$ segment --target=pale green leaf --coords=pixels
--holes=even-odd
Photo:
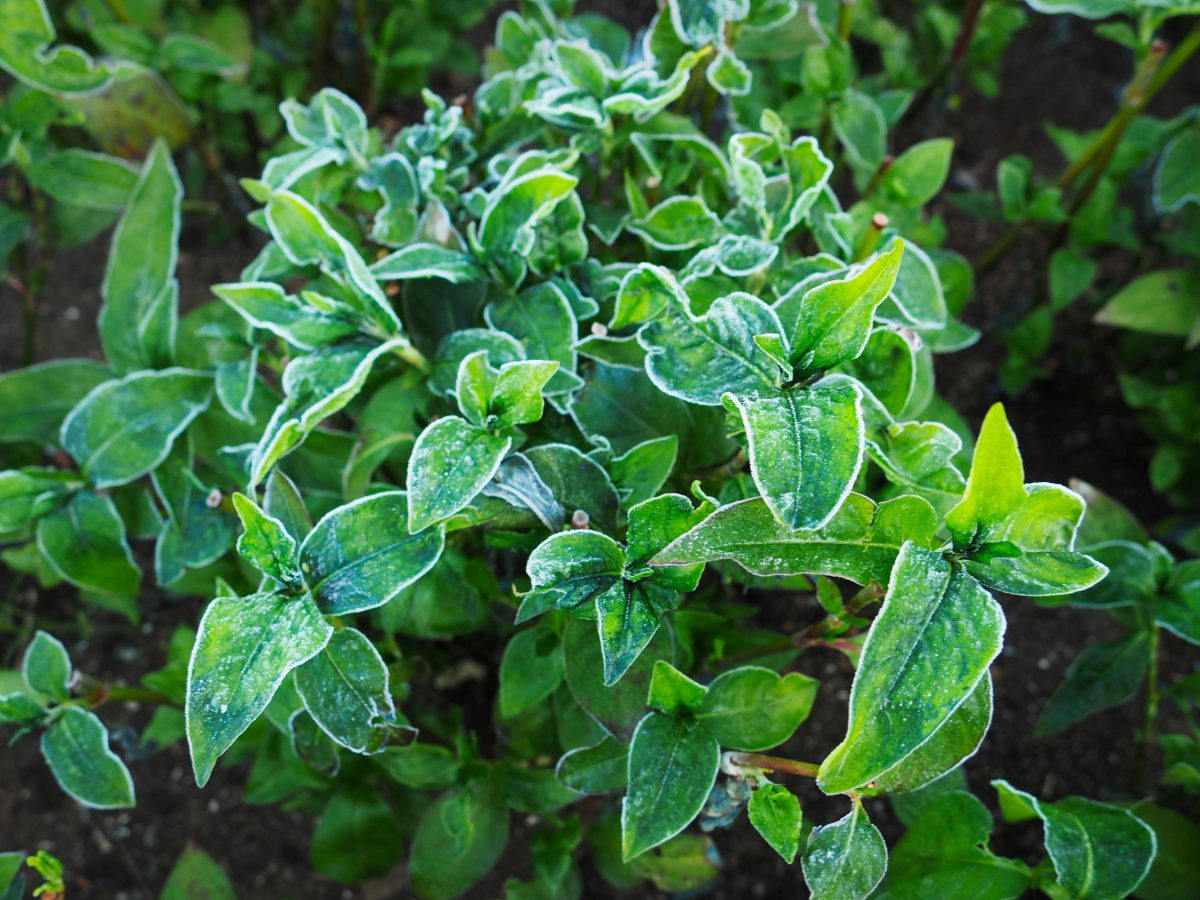
[[[405,492],[391,491],[368,496],[336,508],[323,517],[306,537],[300,549],[301,569],[318,606],[327,614],[340,615],[382,606],[430,570],[440,557],[444,546],[444,530],[441,525],[414,533],[407,532],[408,504]]]
[[[822,763],[818,784],[829,794],[856,788],[887,772],[924,744],[971,695],[1001,647],[1005,621],[999,604],[963,571],[942,558],[940,554],[908,543],[898,555],[883,605],[864,643],[850,699],[850,719],[846,738]]]
[[[217,760],[250,725],[265,708],[288,673],[321,651],[333,632],[310,597],[290,598],[273,594],[258,594],[243,598],[223,597],[212,601],[201,618],[189,667],[185,709],[187,734],[197,783],[201,787],[208,781]]]
[[[322,650],[295,670],[295,686],[309,713],[324,732],[338,744],[356,753],[372,754],[382,751],[397,723],[395,706],[390,693],[388,669],[374,646],[359,630],[344,627],[333,634]]]
[[[748,815],[750,822],[767,843],[790,865],[794,860],[799,849],[802,821],[802,815],[799,800],[782,785],[767,783],[755,789],[748,803]]]
[[[701,727],[657,713],[649,713],[639,723],[630,744],[628,760],[628,787],[622,806],[622,857],[628,861],[675,836],[695,818],[703,806],[715,781],[720,761],[720,750],[716,741]]]
[[[754,396],[726,395],[741,416],[747,437],[752,474],[764,499],[780,522],[794,529],[819,529],[831,520],[851,490],[863,460],[865,435],[861,409],[862,391],[853,380],[828,380],[809,387]]]
[[[408,491],[408,529],[414,534],[444,520],[470,503],[493,477],[512,444],[511,437],[490,432],[454,416],[447,416],[429,425],[418,437],[410,458],[406,482]]]
[[[44,732],[40,744],[42,754],[60,787],[74,799],[85,806],[98,809],[128,808],[135,805],[134,786],[128,769],[110,748],[107,729],[94,714],[79,707],[65,707]]]
[[[62,423],[61,445],[75,459],[84,475],[96,488],[104,488],[128,483],[151,471],[166,459],[175,440],[193,420],[207,408],[211,400],[213,383],[210,376],[193,370],[175,368],[159,371],[142,371],[101,385],[88,394]]]

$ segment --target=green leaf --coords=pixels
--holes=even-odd
[[[1155,831],[1156,851],[1152,868],[1138,888],[1138,896],[1160,900],[1189,900],[1200,877],[1200,826],[1179,813],[1154,803],[1142,802],[1133,807],[1135,814]]]
[[[72,666],[67,650],[59,640],[43,630],[38,630],[26,650],[22,667],[22,676],[28,688],[35,693],[47,696],[54,702],[60,703],[68,698]]]
[[[307,661],[323,649],[333,632],[310,597],[289,598],[274,594],[256,594],[245,598],[221,597],[210,603],[201,619],[189,667],[186,703],[187,733],[197,784],[202,787],[208,781],[218,757],[241,735],[266,707],[286,675],[295,667]]]
[[[862,392],[856,382],[848,380],[825,380],[813,386],[758,396],[727,396],[729,402],[740,414],[747,437],[752,474],[766,503],[781,523],[795,529],[820,529],[831,520],[850,492],[863,460],[865,435],[861,408]]]
[[[503,181],[491,194],[481,217],[478,238],[479,245],[490,254],[493,262],[498,265],[509,283],[518,285],[523,278],[525,267],[523,260],[533,250],[536,225],[553,211],[556,205],[575,189],[578,179],[558,169],[543,167]]]
[[[1003,406],[996,404],[990,408],[980,431],[964,496],[961,502],[946,514],[945,521],[954,537],[956,549],[968,546],[973,542],[983,540],[1025,501],[1024,470],[1015,435],[1008,423]]]
[[[323,517],[304,540],[300,550],[301,569],[318,606],[325,614],[336,615],[358,612],[383,605],[428,572],[441,557],[444,546],[444,527],[439,526],[412,534],[407,531],[408,507],[406,494],[400,490],[371,495],[336,508]]]
[[[78,462],[85,477],[98,489],[129,483],[154,469],[166,459],[175,440],[198,415],[208,408],[212,394],[212,378],[206,374],[186,369],[174,368],[161,371],[139,371],[122,379],[106,382],[89,393],[64,420],[61,430],[62,447]]]
[[[1071,897],[1092,900],[1117,900],[1134,891],[1148,872],[1155,854],[1155,833],[1129,810],[1080,797],[1069,797],[1053,803],[1042,802],[1032,795],[1014,788],[1005,780],[992,781],[1003,801],[1006,796],[1025,803],[1043,822],[1046,848],[1054,868],[1059,886]]]
[[[342,409],[358,395],[377,360],[398,349],[409,346],[407,340],[399,338],[381,344],[355,341],[329,346],[292,360],[284,371],[282,382],[284,400],[276,409],[250,456],[250,488],[260,483],[280,459],[302,443],[322,421]]]
[[[937,730],[932,737],[902,761],[877,778],[875,784],[878,790],[892,794],[915,791],[953,771],[976,752],[983,741],[992,722],[993,708],[993,692],[991,675],[984,676],[971,694]]]
[[[561,365],[556,361],[538,360],[525,361],[508,363],[501,366],[496,382],[490,410],[491,414],[495,415],[501,425],[509,427],[536,422],[542,418],[543,408],[542,392]]]
[[[613,686],[605,686],[602,656],[596,636],[596,627],[590,622],[569,618],[563,633],[563,652],[566,680],[571,693],[579,706],[608,732],[623,739],[631,734],[645,711],[647,696],[657,660],[674,662],[676,653],[675,641],[669,627],[660,627],[654,638],[623,677]]]
[[[37,529],[38,548],[55,572],[68,581],[84,589],[127,596],[136,596],[141,573],[133,558],[127,541],[124,523],[110,497],[82,491],[73,496],[66,504],[40,520]]]
[[[389,747],[373,758],[393,779],[403,785],[423,790],[438,790],[448,788],[456,781],[459,765],[453,754],[445,748],[434,745],[423,745],[418,743],[405,747]]]
[[[1155,206],[1163,214],[1181,209],[1186,205],[1200,203],[1200,178],[1193,161],[1200,156],[1200,131],[1193,127],[1179,133],[1164,148],[1154,172],[1153,195]]]
[[[410,458],[406,482],[408,493],[408,528],[413,534],[444,520],[470,503],[493,477],[512,444],[512,438],[506,435],[494,434],[455,416],[447,416],[429,425],[418,437]]]
[[[756,335],[782,332],[782,327],[772,309],[756,297],[741,292],[717,299],[702,317],[692,315],[687,295],[674,284],[670,301],[660,306],[658,318],[646,324],[638,333],[638,341],[647,351],[645,364],[647,373],[656,386],[665,393],[691,403],[714,406],[720,404],[723,393],[747,394],[776,388],[782,381],[779,366],[754,341]],[[663,277],[673,283],[675,279],[664,271]]]
[[[468,283],[485,279],[486,273],[472,258],[463,252],[443,247],[435,244],[415,243],[403,247],[377,261],[370,266],[370,272],[379,281],[391,281],[424,278],[437,278],[454,283]]]
[[[358,333],[358,325],[353,321],[326,313],[285,292],[280,286],[270,282],[245,282],[232,284],[221,284],[211,287],[212,292],[246,321],[252,327],[266,330],[301,349],[309,350]]]
[[[40,364],[0,375],[0,414],[4,416],[5,427],[0,433],[0,444],[27,441],[48,445],[57,444],[63,418],[91,391],[111,378],[111,370],[96,361],[63,359]]]
[[[413,890],[417,897],[446,898],[458,896],[480,881],[500,859],[508,842],[509,828],[509,813],[491,787],[478,780],[442,795],[423,813],[411,846],[409,873]]]
[[[627,782],[627,762],[628,748],[613,736],[605,736],[596,746],[577,748],[569,751],[560,758],[556,768],[556,776],[567,787],[580,793],[591,794],[611,793],[625,789]]]
[[[803,873],[813,900],[863,900],[872,894],[883,878],[888,864],[887,848],[879,831],[869,820],[860,802],[855,801],[850,813],[836,822],[815,828],[810,835],[802,861]]]
[[[139,171],[124,159],[75,148],[68,148],[59,152],[36,159],[26,172],[31,184],[59,202],[89,209],[119,212],[124,210],[139,181]]]
[[[659,611],[655,605],[653,592],[671,594],[662,589],[644,585],[618,581],[595,598],[595,608],[603,663],[605,687],[613,685],[628,671],[657,632],[659,625]]]
[[[174,865],[159,896],[159,900],[236,900],[236,894],[225,872],[213,858],[193,844],[188,843]]]
[[[646,576],[655,585],[684,593],[696,590],[704,565],[673,567],[648,568],[647,563],[666,546],[705,519],[714,509],[713,503],[705,502],[695,509],[687,498],[678,494],[663,494],[633,506],[628,512],[627,539],[627,561],[628,577],[635,580]]]
[[[359,630],[344,627],[333,634],[321,652],[297,668],[294,676],[297,691],[316,723],[338,744],[356,753],[367,754],[381,752],[396,725],[396,711],[389,689],[388,669],[374,646]]]
[[[1005,593],[1021,596],[1051,596],[1071,593],[1089,588],[1104,579],[1108,572],[1107,567],[1086,555],[1063,551],[1032,551],[1013,556],[998,556],[984,562],[969,558],[964,564],[967,571],[984,586]]]
[[[527,571],[536,592],[551,592],[555,608],[573,608],[593,599],[608,589],[621,578],[625,565],[625,554],[620,545],[600,532],[588,530],[559,532],[550,536],[531,553],[527,563]]]
[[[315,830],[310,851],[313,863],[320,872],[338,881],[349,884],[384,875],[398,862],[404,843],[404,831],[394,812],[382,796],[370,791],[336,792],[325,808]]]
[[[154,145],[114,233],[107,267],[101,290],[104,302],[99,319],[99,332],[106,355],[118,370],[125,372],[149,366],[162,365],[173,356],[173,343],[177,317],[177,301],[172,287],[177,257],[183,188],[165,143],[158,141]]]
[[[104,725],[94,714],[79,707],[64,707],[42,735],[40,746],[42,754],[61,789],[82,805],[98,809],[128,808],[135,805],[134,785],[126,765],[109,749],[108,733]]]
[[[782,785],[766,783],[754,790],[748,804],[748,815],[750,822],[767,843],[790,865],[794,860],[799,849],[802,821],[802,815],[799,800]]]
[[[728,559],[734,561],[753,574],[763,576],[818,574],[845,578],[862,585],[885,582],[905,541],[928,547],[934,544],[937,523],[935,510],[925,500],[910,495],[876,505],[865,496],[852,492],[826,525],[817,530],[793,530],[780,523],[762,499],[752,499],[725,505],[651,559],[653,566],[675,566]]]
[[[79,48],[64,44],[51,47],[57,35],[43,0],[7,0],[4,11],[3,28],[0,32],[0,67],[21,82],[35,89],[60,94],[80,94],[98,90],[108,83],[111,76],[108,67],[95,66],[91,57]]]
[[[701,704],[707,692],[707,688],[688,677],[666,661],[658,660],[654,665],[646,704],[668,715],[675,715],[684,711],[694,712]]]
[[[999,604],[969,576],[934,552],[907,543],[897,558],[884,603],[864,643],[850,699],[850,720],[846,738],[822,763],[818,785],[829,794],[856,788],[887,772],[924,744],[972,693],[1001,648],[1005,622]]]
[[[267,514],[245,495],[235,492],[232,498],[233,505],[242,523],[243,531],[237,542],[237,552],[258,569],[284,586],[294,588],[303,582],[299,567],[299,556],[296,541],[279,520]]]
[[[1176,636],[1193,644],[1200,644],[1200,560],[1189,560],[1175,566],[1169,576],[1166,591],[1155,600],[1154,612],[1156,623]]]
[[[0,725],[13,724],[24,725],[36,723],[45,716],[46,710],[40,703],[24,693],[19,693],[0,694]]]
[[[279,191],[270,195],[266,209],[266,220],[271,233],[289,261],[298,266],[317,265],[335,281],[344,286],[343,298],[353,302],[355,309],[376,331],[389,336],[398,334],[401,330],[399,319],[384,293],[354,246],[333,227],[317,208],[300,196],[287,191]]]
[[[910,208],[918,208],[932,200],[942,188],[949,173],[954,144],[950,138],[937,138],[916,143],[894,159],[880,180],[879,190],[882,195],[898,205]]]
[[[639,722],[630,746],[628,761],[628,788],[622,806],[622,851],[624,860],[628,861],[675,836],[692,822],[703,806],[716,779],[720,761],[720,750],[717,742],[702,727],[656,713],[650,713]]]
[[[577,363],[576,343],[578,328],[576,317],[569,300],[562,290],[554,282],[543,282],[519,293],[491,302],[485,309],[485,320],[493,328],[517,338],[524,350],[524,358],[559,362],[559,370],[550,381],[544,392],[549,395],[561,394],[579,387],[579,381],[574,375]]]
[[[1089,646],[1076,656],[1067,671],[1062,682],[1047,702],[1038,721],[1034,734],[1039,738],[1047,737],[1101,710],[1127,702],[1139,691],[1150,663],[1150,635],[1144,631],[1137,631],[1116,642]]]
[[[848,159],[859,169],[873,171],[877,169],[885,155],[887,124],[882,111],[874,100],[862,92],[851,90],[832,107],[832,123],[834,131],[846,150]]]
[[[905,243],[897,238],[887,252],[879,254],[869,262],[853,269],[843,278],[822,283],[804,293],[799,302],[791,342],[791,361],[805,372],[816,372],[858,357],[867,345],[875,310],[890,293],[898,275]]]
[[[1095,314],[1095,322],[1145,333],[1173,337],[1187,337],[1193,333],[1200,318],[1200,275],[1185,269],[1170,269],[1150,273],[1137,278],[1123,287]]]
[[[887,888],[899,900],[922,900],[929,897],[968,897],[974,900],[1012,900],[1023,895],[1035,883],[1033,873],[1023,863],[994,855],[987,846],[994,824],[987,807],[973,795],[960,791],[953,791],[935,799],[924,808],[891,853]]]
[[[809,715],[820,682],[794,671],[782,677],[770,669],[754,666],[743,666],[723,673],[710,683],[703,698],[695,709],[695,717],[723,747],[748,751],[765,750],[785,742]]]
[[[499,703],[501,716],[506,719],[514,717],[543,701],[557,690],[564,677],[564,666],[560,638],[550,626],[540,624],[515,634],[505,647],[499,670]]]
[[[712,244],[721,236],[724,230],[719,219],[699,196],[674,196],[660,203],[647,212],[645,216],[627,224],[627,230],[639,236],[651,246],[663,250],[683,250],[702,245]]]

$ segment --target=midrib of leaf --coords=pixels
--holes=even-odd
[[[244,683],[247,673],[261,655],[272,636],[276,625],[283,617],[291,602],[302,602],[297,600],[280,604],[276,612],[264,630],[264,637],[257,642],[241,667],[239,681]]]
[[[755,363],[751,357],[746,357],[725,345],[720,343],[701,326],[701,319],[694,318],[689,308],[683,307],[679,312],[688,325],[696,332],[700,334],[705,341],[710,344],[723,354],[736,360],[754,372],[768,386],[775,386],[767,373]],[[676,297],[678,303],[684,302]]]
[[[941,590],[937,599],[924,618],[914,640],[904,653],[900,665],[896,666],[882,694],[885,698],[889,697],[900,679],[905,673],[914,654],[935,615],[940,611],[953,581],[953,569],[950,576]],[[855,737],[861,735],[863,729],[860,721],[859,727],[855,731]],[[867,648],[864,644],[863,651],[864,656]]]
[[[394,541],[368,553],[357,557],[351,561],[342,563],[335,568],[325,577],[310,587],[310,591],[315,594],[323,588],[327,582],[346,571],[359,567],[381,556],[405,545],[422,536],[425,532],[421,531],[404,539]]]
[[[1084,825],[1076,815],[1059,809],[1057,813],[1069,819],[1078,830],[1082,838],[1081,842],[1084,852],[1084,858],[1086,862],[1084,880],[1078,894],[1079,897],[1088,897],[1095,876],[1094,865],[1094,847],[1089,833]],[[1044,829],[1049,831],[1049,822],[1044,822]]]
[[[328,648],[325,652],[329,655],[329,664],[354,695],[364,707],[373,712],[377,711],[376,705],[369,698],[359,691],[357,687],[347,676],[332,654],[328,654]]]
[[[92,467],[96,459],[110,447],[112,443],[138,428],[146,421],[155,417],[160,410],[160,406],[136,416],[133,420],[127,420],[123,426],[111,435],[89,453],[88,460],[85,464],[88,468]]]

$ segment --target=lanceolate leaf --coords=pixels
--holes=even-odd
[[[406,339],[399,338],[385,343],[351,342],[330,346],[292,361],[285,370],[282,383],[285,397],[272,416],[250,458],[250,487],[256,485],[264,479],[276,462],[302,442],[320,422],[346,406],[361,390],[375,362],[386,354],[408,346]]]
[[[98,489],[127,483],[149,472],[166,459],[176,438],[210,404],[213,384],[208,374],[176,368],[159,371],[138,372],[120,380],[106,382],[87,395],[62,423],[61,444],[79,464],[84,476]]]
[[[1053,865],[1059,885],[1068,896],[1082,900],[1116,900],[1133,892],[1148,872],[1155,855],[1156,843],[1154,831],[1129,810],[1079,797],[1070,797],[1048,804],[1000,779],[992,782],[1003,802],[1008,798],[1031,809],[1043,822],[1046,849]]]
[[[373,276],[380,281],[387,281],[420,278],[438,278],[454,283],[462,283],[482,280],[486,272],[465,253],[433,244],[410,244],[390,254],[371,265],[370,270]]]
[[[604,666],[604,680],[606,687],[615,684],[636,660],[659,628],[659,615],[647,597],[642,585],[634,585],[619,580],[595,599],[596,616]]]
[[[333,631],[308,596],[294,599],[274,594],[257,594],[245,598],[223,597],[212,601],[201,619],[189,667],[185,709],[187,735],[197,783],[201,788],[209,778],[217,760],[266,707],[287,673],[322,650]]]
[[[689,824],[701,810],[716,778],[720,760],[720,750],[717,742],[703,727],[657,713],[650,713],[641,720],[633,736],[628,759],[628,787],[622,808],[622,843],[624,860],[630,860],[673,837]]]
[[[449,416],[436,421],[424,430],[418,438],[410,459],[407,478],[408,498],[408,526],[411,532],[416,533],[453,515],[473,500],[494,475],[512,443],[512,437],[492,433],[455,416]]]
[[[376,753],[382,750],[396,722],[395,708],[389,689],[387,668],[375,647],[359,630],[345,628],[334,633],[322,651],[295,670],[296,688],[316,723],[337,743],[356,753]]]
[[[907,543],[897,558],[885,601],[864,644],[850,700],[850,720],[846,739],[823,761],[818,783],[828,794],[856,788],[886,772],[928,741],[973,691],[1000,649],[1005,623],[999,604],[961,569],[944,560],[939,554]]]
[[[869,338],[874,311],[888,295],[896,279],[904,249],[903,241],[896,240],[890,250],[840,280],[824,282],[806,293],[800,301],[791,341],[791,360],[803,371],[818,371],[858,357],[863,351]]]
[[[104,302],[99,321],[100,334],[106,355],[118,370],[123,371],[164,364],[170,357],[178,312],[174,295],[166,294],[174,275],[177,256],[183,189],[166,144],[160,141],[154,145],[114,234],[102,291]]]
[[[1066,672],[1063,682],[1049,699],[1038,721],[1035,737],[1047,737],[1099,711],[1129,701],[1139,690],[1150,663],[1150,635],[1140,629],[1116,642],[1090,646],[1080,652]]]
[[[369,496],[334,509],[319,521],[304,541],[300,551],[301,569],[319,608],[327,614],[342,615],[383,605],[431,569],[440,557],[444,546],[444,528],[440,525],[411,534],[408,530],[408,502],[405,492],[393,491]]]
[[[0,375],[0,413],[4,418],[4,428],[0,430],[0,444],[27,441],[50,445],[57,444],[62,420],[90,391],[109,380],[113,375],[107,367],[95,361],[63,359],[40,364]]]
[[[1003,407],[996,403],[989,411],[982,426],[976,446],[971,470],[963,500],[946,515],[946,522],[955,538],[956,547],[965,547],[973,541],[982,540],[1025,500],[1024,471],[1015,436],[1007,421]]]
[[[82,588],[125,596],[136,595],[141,573],[134,561],[126,537],[125,526],[110,497],[82,491],[73,496],[65,505],[39,521],[37,531],[38,546],[54,570],[65,579]]]
[[[900,548],[908,540],[925,547],[933,545],[936,528],[936,514],[927,501],[909,495],[877,505],[863,495],[851,493],[828,523],[818,530],[793,530],[780,523],[761,499],[744,500],[723,507],[651,559],[653,566],[670,566],[731,559],[752,573],[763,576],[817,574],[841,577],[862,584],[886,582]]]
[[[262,572],[286,586],[293,587],[300,583],[299,560],[296,541],[280,521],[266,514],[250,498],[236,492],[233,496],[233,504],[242,523],[243,533],[238,539],[237,548],[239,554]]]
[[[829,522],[849,493],[861,465],[864,451],[864,427],[861,410],[861,391],[853,381],[827,381],[813,386],[755,396],[728,396],[742,418],[748,441],[751,469],[762,496],[781,523],[795,529],[817,529]]]
[[[84,805],[98,809],[131,808],[135,802],[133,782],[126,766],[109,748],[107,729],[93,713],[78,707],[65,707],[41,736],[41,751],[60,787],[73,798]]]
[[[985,675],[972,693],[937,730],[932,737],[907,757],[875,780],[877,789],[890,793],[914,791],[934,781],[957,767],[974,754],[982,743],[992,722],[993,706],[993,689],[990,675]]]
[[[881,882],[887,869],[887,848],[879,831],[868,819],[861,803],[855,801],[851,812],[837,822],[814,829],[810,835],[802,861],[803,873],[813,900],[865,900]]]

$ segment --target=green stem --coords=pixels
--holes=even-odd
[[[133,23],[133,19],[121,0],[106,0],[106,4],[115,17],[120,23],[128,25]]]
[[[812,778],[816,779],[820,770],[819,764],[812,763],[755,753],[733,752],[729,756],[730,761],[736,766],[761,769]]]
[[[145,703],[159,705],[177,706],[178,704],[162,692],[134,686],[118,685],[109,685],[104,687],[104,701]]]
[[[1143,790],[1151,752],[1160,701],[1159,678],[1160,654],[1160,631],[1152,620],[1149,624],[1150,634],[1150,655],[1147,670],[1147,680],[1144,716],[1135,776],[1136,787],[1139,791]]]
[[[1165,45],[1160,43],[1153,45],[1139,63],[1123,95],[1118,110],[1087,147],[1055,180],[1054,185],[1065,190],[1086,172],[1089,178],[1072,199],[1070,209],[1072,213],[1083,207],[1100,183],[1128,127],[1200,48],[1200,23],[1197,23],[1168,56]],[[973,268],[978,276],[989,270],[1026,234],[1021,225],[1013,227],[978,259]]]
[[[840,0],[839,7],[837,25],[837,33],[839,38],[843,43],[848,42],[852,29],[854,0]]]

